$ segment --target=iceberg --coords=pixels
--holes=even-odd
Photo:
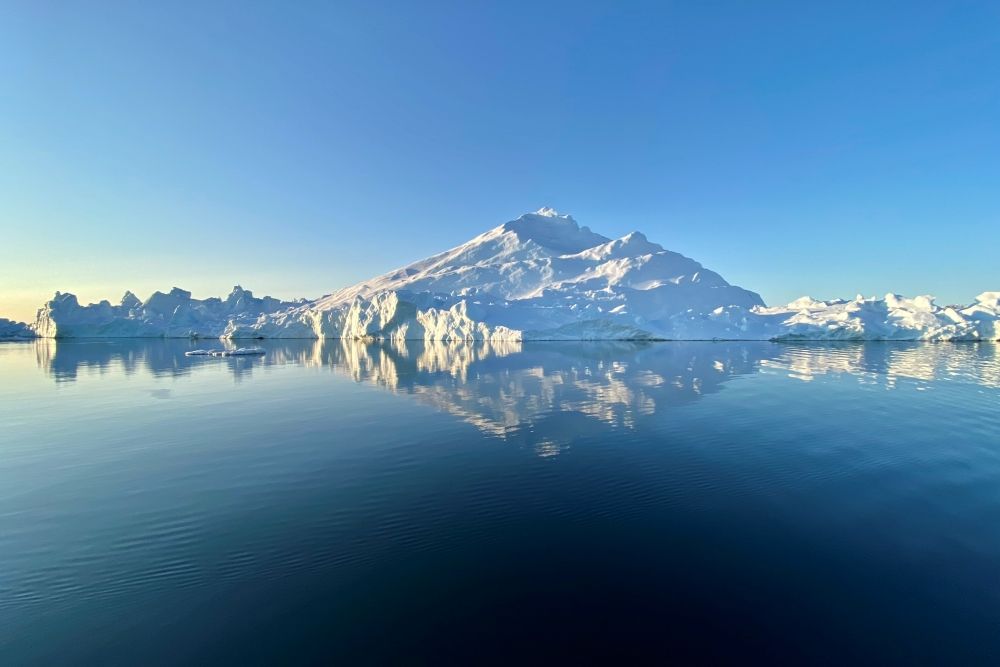
[[[819,301],[803,298],[781,308],[759,308],[758,315],[762,318],[773,317],[780,321],[770,337],[777,340],[901,340],[958,341],[1000,340],[1000,292],[984,292],[978,296],[973,304],[966,307],[938,306],[933,296],[926,295],[908,298],[890,292],[882,299],[859,296],[851,301]]]
[[[5,318],[0,318],[0,340],[14,340],[31,339],[37,336],[33,329],[27,323],[13,321]]]
[[[188,291],[175,287],[167,293],[157,291],[143,302],[130,291],[126,291],[119,303],[114,306],[106,300],[82,307],[73,293],[58,293],[38,311],[33,329],[42,337],[136,338],[151,337],[182,338],[218,338],[229,324],[255,320],[263,315],[295,307],[297,302],[286,302],[267,296],[260,298],[254,297],[252,292],[237,285],[226,298],[194,299]]]
[[[489,230],[454,248],[310,301],[283,301],[270,297],[258,298],[237,285],[228,297],[199,300],[180,288],[155,293],[144,302],[128,291],[117,306],[106,301],[81,307],[74,295],[58,293],[40,309],[32,329],[41,337],[145,337],[251,339],[279,338],[509,342],[535,340],[1000,340],[1000,292],[983,292],[968,306],[938,306],[932,296],[868,298],[826,301],[803,297],[784,306],[768,307],[757,293],[734,285],[696,261],[653,242],[639,231],[612,240],[547,207]]]

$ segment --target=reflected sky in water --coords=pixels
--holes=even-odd
[[[856,661],[991,663],[1000,656],[996,622],[1000,617],[1000,354],[993,344],[541,343],[367,344],[349,341],[263,341],[264,357],[186,357],[205,341],[41,341],[0,344],[0,664],[88,664],[362,662],[479,662],[487,646],[493,656],[691,657],[707,662],[743,659],[766,646],[773,658],[810,663]],[[554,637],[573,638],[572,650],[550,644]]]

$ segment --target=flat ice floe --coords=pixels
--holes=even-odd
[[[453,340],[517,341],[524,340],[713,340],[1000,340],[1000,292],[984,292],[969,306],[938,306],[930,296],[905,297],[890,293],[883,298],[823,301],[804,297],[784,306],[766,307],[759,294],[731,284],[696,261],[651,242],[639,231],[611,240],[547,208],[500,225],[452,249],[311,301],[284,302],[270,297],[257,298],[239,286],[226,298],[192,299],[190,292],[176,288],[141,301],[128,291],[117,306],[106,301],[82,307],[73,294],[58,294],[38,311],[33,330],[45,337],[160,337],[248,339],[271,338],[327,338],[442,341]]]
[[[213,350],[199,349],[185,352],[185,356],[214,356],[218,357],[237,356],[255,356],[264,355],[267,351],[263,348],[255,346],[253,347],[244,347],[233,349],[211,349]]]

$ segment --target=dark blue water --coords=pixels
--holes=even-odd
[[[995,664],[1000,660],[1000,353],[994,345],[931,344],[803,345],[721,343],[461,345],[366,345],[357,343],[271,342],[264,358],[185,358],[188,342],[43,342],[0,345],[0,664],[410,664],[533,663],[572,658],[585,662],[747,662]]]

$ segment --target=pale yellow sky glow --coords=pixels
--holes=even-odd
[[[27,295],[17,296],[11,297],[5,294],[0,299],[0,317],[4,317],[18,321],[31,322],[34,318],[35,312],[42,302]]]

